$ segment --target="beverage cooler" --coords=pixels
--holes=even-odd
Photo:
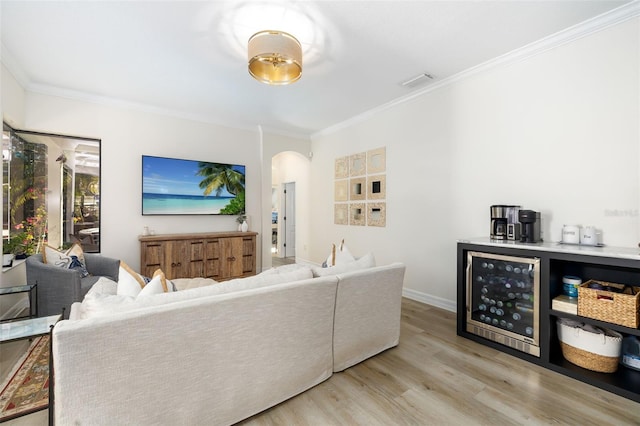
[[[474,334],[535,356],[540,357],[539,333],[540,270],[540,260],[535,258],[508,256],[478,252],[467,252],[466,287],[467,296],[466,303],[467,317],[466,326],[467,332]]]

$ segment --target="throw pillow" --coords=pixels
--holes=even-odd
[[[112,295],[117,295],[117,282],[114,281],[106,277],[100,277],[93,285],[89,290],[85,296],[85,298],[91,294]]]
[[[171,282],[167,280],[163,272],[159,269],[154,272],[154,273],[152,278],[150,282],[146,284],[138,294],[137,298],[147,296],[154,294],[158,294],[172,292],[175,290]]]
[[[345,244],[344,243],[344,239],[343,239],[339,247],[336,251],[336,255],[335,264],[336,265],[352,262],[356,260],[355,258],[347,248]]]
[[[335,244],[332,244],[332,248],[330,253],[326,261],[322,265],[322,267],[333,267],[340,264],[351,262],[356,260],[346,246],[343,239],[337,249]]]
[[[67,269],[73,269],[78,271],[83,278],[90,275],[85,266],[84,254],[80,245],[74,244],[67,250],[64,252],[45,244],[42,248],[41,252],[43,257],[43,263]]]
[[[117,295],[120,295],[136,297],[144,287],[146,283],[144,277],[136,272],[123,261],[121,261],[119,271],[117,291]]]
[[[372,253],[369,253],[354,261],[341,264],[330,268],[312,267],[313,276],[316,277],[339,274],[349,272],[370,268],[376,266],[375,259]]]
[[[332,247],[329,255],[326,260],[322,265],[324,267],[331,267],[335,266],[336,253],[336,249],[335,244],[332,244]]]

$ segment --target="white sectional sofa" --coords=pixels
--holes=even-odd
[[[54,372],[54,424],[129,425],[164,425],[187,424],[228,425],[247,418],[317,385],[332,375],[398,344],[400,333],[400,311],[405,265],[396,263],[386,266],[374,267],[342,273],[339,267],[332,271],[315,269],[316,277],[312,278],[311,269],[261,274],[235,283],[229,282],[152,296],[155,301],[146,301],[110,313],[98,310],[85,319],[82,304],[72,306],[71,319],[59,322],[52,331],[52,348]]]

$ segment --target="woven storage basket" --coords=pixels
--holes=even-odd
[[[557,322],[558,336],[564,358],[570,362],[586,369],[599,372],[610,373],[617,371],[621,351],[622,335],[612,330],[607,330],[592,328],[603,333],[596,333],[592,332],[588,329],[581,328],[584,324],[560,318]]]
[[[633,295],[589,288],[589,284],[596,282],[604,286],[614,287],[622,290],[625,286],[621,284],[612,283],[601,281],[589,280],[578,287],[578,315],[616,324],[632,328],[638,328],[639,322],[640,296],[640,287],[633,287],[635,294]]]

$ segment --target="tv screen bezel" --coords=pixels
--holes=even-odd
[[[180,162],[195,163],[196,167],[198,163],[204,163],[218,165],[229,166],[233,168],[242,168],[242,173],[244,177],[243,187],[246,192],[246,166],[243,164],[236,164],[220,162],[196,160],[173,157],[167,157],[143,154],[141,158],[141,211],[143,216],[181,216],[185,215],[194,216],[198,215],[219,216],[231,216],[243,214],[246,208],[246,204],[241,213],[222,213],[213,211],[209,212],[203,212],[201,211],[195,212],[185,208],[182,212],[179,207],[174,211],[163,213],[145,211],[145,188],[148,189],[148,185],[145,185],[145,159],[156,159]],[[193,196],[193,194],[178,193],[173,195],[182,196]],[[215,193],[208,195],[215,198]],[[233,199],[238,195],[228,198]]]

